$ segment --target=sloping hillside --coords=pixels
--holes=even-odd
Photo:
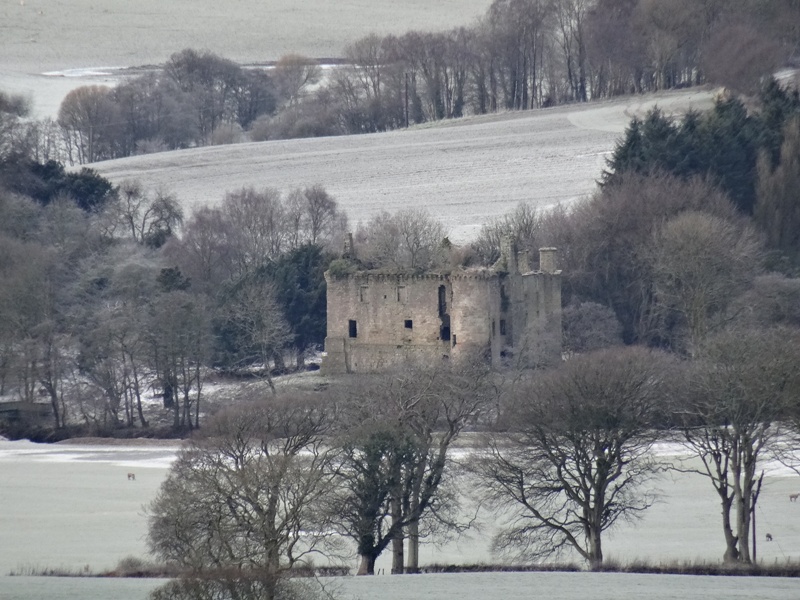
[[[454,242],[471,238],[488,218],[505,213],[522,200],[546,207],[591,193],[616,140],[634,115],[641,115],[656,105],[669,114],[711,107],[712,94],[701,89],[648,96],[636,96],[610,102],[464,119],[398,131],[370,135],[292,140],[210,147],[140,156],[90,165],[115,183],[131,178],[139,179],[149,188],[159,187],[175,194],[188,212],[195,206],[220,202],[226,192],[245,186],[275,187],[283,191],[320,182],[336,197],[353,222],[364,220],[383,210],[393,211],[405,207],[424,207],[443,222]]]
[[[173,53],[189,47],[208,50],[240,63],[255,63],[278,60],[282,55],[293,53],[319,58],[342,56],[346,45],[370,33],[401,35],[409,30],[436,31],[470,24],[487,10],[491,0],[371,0],[367,2],[360,0],[305,0],[301,3],[294,0],[238,0],[232,3],[213,0],[137,0],[133,2],[99,2],[91,0],[7,0],[0,3],[0,90],[32,97],[35,117],[56,117],[61,100],[70,90],[83,85],[116,85],[121,77],[116,67],[133,67],[150,64],[162,64]]]

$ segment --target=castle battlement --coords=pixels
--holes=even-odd
[[[561,272],[555,269],[556,252],[554,248],[541,249],[539,271],[528,271],[526,260],[519,260],[508,243],[499,262],[491,268],[460,270],[447,273],[418,273],[374,271],[360,271],[341,276],[326,273],[327,291],[327,333],[322,371],[332,373],[355,372],[378,372],[397,366],[407,360],[424,361],[447,359],[482,353],[494,364],[500,364],[503,359],[534,345],[542,349],[545,337],[549,346],[545,351],[560,355],[561,303]]]

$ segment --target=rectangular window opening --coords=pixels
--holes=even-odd
[[[444,341],[449,341],[451,337],[451,334],[450,327],[446,326],[443,326],[440,331],[440,339]]]
[[[452,345],[455,346],[456,346],[457,340],[456,336],[454,333],[452,336]]]
[[[359,292],[359,296],[360,302],[366,302],[368,297],[368,286],[360,286]]]
[[[413,329],[413,320],[409,319],[407,319],[404,321],[404,325],[406,329]]]
[[[357,336],[357,321],[355,320],[349,320],[348,327],[349,325],[349,337],[352,338],[356,338]]]
[[[493,338],[496,334],[496,323],[493,319],[491,327],[491,334]]]
[[[397,286],[396,290],[397,294],[397,302],[402,303],[407,303],[407,290],[406,286]]]

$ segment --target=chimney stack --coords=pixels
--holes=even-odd
[[[531,269],[529,264],[528,255],[527,251],[517,251],[517,263],[520,274],[530,273]]]
[[[355,251],[353,237],[353,233],[346,233],[343,246],[343,252],[342,257],[346,259],[355,259]]]
[[[540,248],[539,252],[540,254],[540,272],[552,274],[556,272],[556,267],[557,249],[553,247],[546,248]]]

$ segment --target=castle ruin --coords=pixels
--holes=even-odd
[[[526,253],[516,253],[512,244],[506,240],[503,245],[500,259],[492,268],[466,269],[443,274],[435,273],[409,274],[362,271],[337,277],[327,271],[327,332],[322,370],[326,373],[372,373],[384,371],[408,361],[427,363],[444,359],[454,359],[480,353],[495,366],[510,362],[535,346],[537,352],[561,356],[561,272],[556,269],[556,248],[541,248],[539,270],[530,271]]]

